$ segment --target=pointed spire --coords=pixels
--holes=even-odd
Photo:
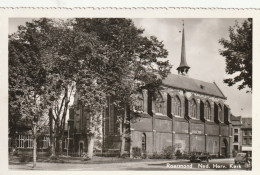
[[[185,37],[184,24],[184,20],[183,22],[183,26],[182,37],[182,41],[181,56],[181,61],[179,67],[177,68],[178,72],[178,74],[185,75],[187,75],[188,71],[190,68],[187,63],[186,60],[186,54],[185,41]]]

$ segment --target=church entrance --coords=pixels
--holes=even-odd
[[[83,141],[82,140],[79,144],[79,153],[80,157],[81,157],[83,153],[84,145]]]
[[[228,143],[226,139],[223,139],[221,146],[221,152],[222,156],[228,157]]]

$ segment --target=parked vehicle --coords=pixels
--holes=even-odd
[[[235,161],[234,159],[236,165],[237,164],[243,164],[248,163],[246,164],[251,164],[252,160],[251,157],[248,157],[247,153],[238,153],[236,156]]]
[[[203,153],[192,153],[192,155],[190,157],[190,162],[193,163],[198,163],[204,161],[209,162],[209,161],[211,158],[209,154]]]

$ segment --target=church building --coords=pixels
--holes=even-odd
[[[139,147],[148,154],[159,153],[166,147],[173,146],[176,151],[179,150],[184,153],[195,152],[205,152],[214,155],[220,155],[226,157],[231,157],[232,139],[230,116],[230,110],[229,106],[225,104],[225,100],[227,99],[215,82],[206,82],[188,77],[190,67],[187,62],[186,58],[184,26],[183,25],[182,38],[181,59],[179,67],[177,69],[178,74],[169,74],[167,78],[163,80],[162,89],[159,93],[152,95],[145,89],[139,95],[139,107],[135,109],[136,117],[132,118],[130,122],[130,137],[127,141],[125,150],[128,152],[135,147]],[[120,137],[117,128],[115,108],[109,104],[103,121],[103,147],[108,150],[119,150],[120,146]],[[73,129],[79,131],[79,129],[85,121],[81,109],[74,109],[70,116],[69,123]],[[75,151],[80,152],[86,150],[87,146],[86,135],[80,131],[74,141]]]

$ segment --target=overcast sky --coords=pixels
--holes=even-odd
[[[218,42],[220,38],[228,38],[228,30],[229,26],[233,26],[236,20],[241,23],[244,19],[184,19],[185,25],[186,51],[186,57],[188,65],[191,67],[189,71],[189,77],[198,79],[209,82],[215,81],[227,98],[226,104],[230,105],[231,111],[234,115],[240,115],[244,117],[252,117],[252,94],[246,93],[246,90],[237,91],[237,86],[229,87],[223,83],[223,78],[231,77],[225,73],[225,58],[220,55],[218,50],[223,48]],[[173,67],[171,72],[177,74],[176,68],[179,67],[181,50],[181,35],[180,31],[182,30],[182,19],[160,19],[133,19],[136,26],[145,29],[145,36],[153,35],[163,42],[169,53],[168,58]],[[9,33],[14,33],[17,29],[18,25],[24,25],[26,21],[32,21],[29,19],[21,18],[9,19]]]

